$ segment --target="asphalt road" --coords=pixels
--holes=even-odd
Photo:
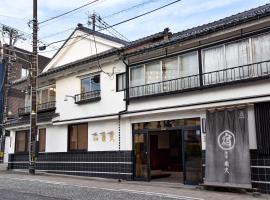
[[[111,200],[170,200],[174,199],[185,200],[201,200],[198,198],[185,197],[177,195],[161,193],[126,189],[121,189],[103,188],[92,186],[75,185],[73,184],[62,182],[43,180],[39,180],[26,178],[22,178],[10,177],[6,176],[4,177],[0,177],[0,199],[7,200],[60,200],[72,200]]]
[[[40,174],[34,176],[23,173],[7,172],[0,172],[0,200],[244,200],[242,199],[249,200],[270,199],[270,195],[264,195],[255,198],[249,194],[245,194],[199,190],[195,188],[177,184],[162,183],[154,182],[137,182],[133,181],[129,182],[124,181],[118,184],[117,180],[107,179],[102,179],[60,176],[44,174]]]

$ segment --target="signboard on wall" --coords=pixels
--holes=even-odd
[[[206,146],[206,157],[205,180],[205,184],[208,185],[231,186],[247,188],[251,188],[250,167],[249,139],[248,128],[248,121],[247,108],[242,109],[227,109],[223,110],[207,111],[207,123]]]

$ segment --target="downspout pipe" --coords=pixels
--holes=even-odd
[[[118,181],[120,184],[121,180],[121,175],[120,177],[121,170],[120,166],[121,150],[121,116],[122,114],[127,112],[128,111],[129,99],[129,66],[125,59],[125,57],[120,58],[125,65],[126,82],[126,86],[124,92],[125,90],[125,109],[120,111],[119,110],[118,117],[118,150],[118,158],[119,162],[118,167]]]

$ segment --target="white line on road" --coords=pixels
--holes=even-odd
[[[122,192],[136,194],[140,194],[144,195],[153,196],[163,197],[175,199],[184,200],[205,200],[201,198],[195,198],[186,196],[172,195],[174,194],[161,193],[151,192],[136,190],[122,189],[118,189],[106,188],[90,186],[76,185],[70,184],[63,182],[49,181],[45,180],[31,179],[25,178],[27,179],[21,178],[9,178],[13,180],[25,181],[38,182],[42,183],[58,185],[69,186],[77,187],[81,188],[96,189],[108,191],[118,192]]]

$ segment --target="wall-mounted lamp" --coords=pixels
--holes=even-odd
[[[65,97],[64,101],[68,101],[68,98],[72,98],[75,102],[75,96],[69,95],[65,95]]]

